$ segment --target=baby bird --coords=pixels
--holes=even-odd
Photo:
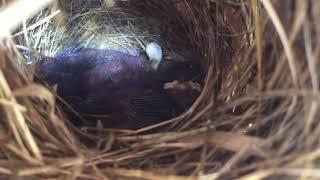
[[[72,122],[76,125],[81,126],[94,126],[99,119],[106,128],[114,128],[137,129],[152,125],[171,118],[175,116],[182,111],[178,104],[163,88],[164,83],[177,79],[165,73],[159,74],[157,70],[162,59],[162,51],[160,46],[155,43],[147,45],[146,51],[151,60],[148,63],[144,58],[137,56],[133,56],[119,51],[104,49],[86,48],[81,44],[77,44],[60,52],[53,57],[48,57],[38,63],[37,68],[39,77],[49,85],[57,85],[57,94],[61,97],[68,103],[86,119],[88,123],[82,124],[72,113],[68,113]]]

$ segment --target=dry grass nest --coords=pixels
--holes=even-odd
[[[146,0],[92,1],[78,0],[68,1],[38,0],[13,1],[5,0],[1,2],[0,21],[1,25],[0,38],[0,143],[0,178],[61,179],[235,179],[291,179],[310,178],[319,179],[319,138],[320,134],[319,93],[319,77],[318,73],[320,49],[320,26],[317,21],[320,10],[320,1],[277,0],[196,0],[167,1]],[[146,43],[151,40],[159,42],[164,48],[165,55],[175,60],[188,59],[202,64],[203,70],[206,75],[200,96],[187,111],[175,118],[156,125],[135,131],[115,131],[97,126],[93,128],[73,127],[56,104],[59,99],[47,88],[34,82],[32,65],[42,55],[52,55],[61,49],[75,42],[85,42],[89,47],[116,48],[132,54],[138,54],[143,50]]]

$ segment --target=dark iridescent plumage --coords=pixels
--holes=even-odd
[[[57,92],[63,98],[76,110],[82,114],[90,123],[85,125],[94,125],[97,120],[101,120],[105,127],[114,128],[123,128],[136,129],[148,126],[173,117],[181,111],[178,107],[176,102],[164,91],[162,87],[165,82],[177,79],[165,72],[157,73],[149,71],[143,58],[126,54],[118,51],[102,49],[85,48],[79,44],[62,51],[52,58],[48,58],[38,64],[39,76],[50,85],[58,84],[58,88]],[[72,116],[73,121],[78,124],[76,118]]]

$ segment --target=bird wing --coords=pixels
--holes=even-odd
[[[175,116],[176,112],[176,106],[175,102],[170,99],[170,97],[163,93],[154,90],[150,90],[144,92],[142,96],[131,98],[129,101],[127,112],[129,124],[129,127],[133,129],[137,129],[145,127],[156,124],[169,119]]]

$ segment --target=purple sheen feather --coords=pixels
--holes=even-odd
[[[84,86],[84,90],[89,92],[94,91],[98,88],[103,88],[105,89],[123,87],[129,87],[133,85],[143,84],[148,77],[148,72],[146,72],[142,59],[132,56],[126,56],[124,57],[117,57],[117,60],[112,60],[104,62],[87,71],[83,75],[83,81],[86,82]]]
[[[119,51],[88,48],[84,48],[65,56],[60,55],[58,58],[52,58],[47,61],[43,61],[38,65],[40,74],[43,79],[51,85],[58,84],[58,90],[60,90],[62,94],[69,94],[69,89],[75,89],[74,94],[93,92],[98,88],[111,88],[119,86],[119,84],[126,84],[123,82],[132,83],[139,83],[144,82],[144,78],[147,77],[147,73],[145,69],[144,61],[142,58],[126,54]],[[74,79],[75,83],[69,83]],[[63,92],[68,89],[68,93]],[[76,88],[71,86],[77,86]]]

